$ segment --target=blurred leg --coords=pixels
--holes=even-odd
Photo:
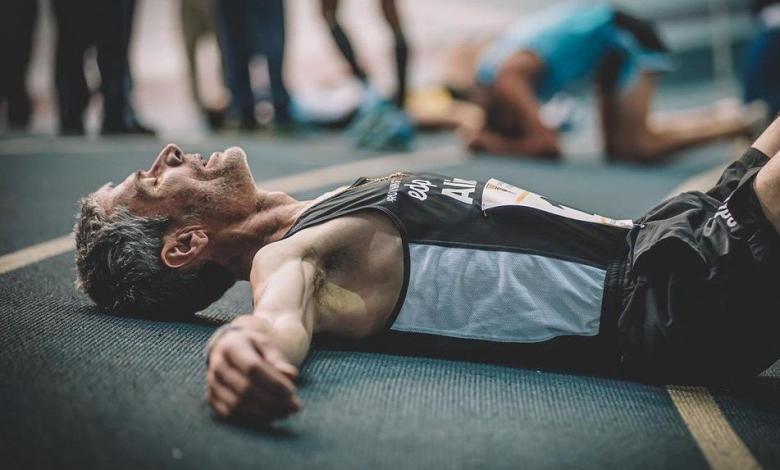
[[[203,112],[205,107],[201,100],[199,86],[197,78],[197,45],[200,34],[200,29],[202,22],[198,16],[204,13],[199,7],[200,0],[181,0],[180,9],[182,32],[182,38],[184,42],[188,68],[188,79],[190,86],[191,96],[198,109]]]
[[[252,22],[251,30],[267,60],[271,92],[274,111],[274,119],[277,124],[284,124],[289,123],[290,119],[289,109],[290,97],[284,82],[283,71],[285,44],[285,17],[283,0],[256,0],[250,5]]]
[[[248,41],[248,25],[247,21],[248,5],[247,0],[216,0],[217,19],[216,24],[222,50],[222,55],[225,66],[227,86],[231,94],[231,106],[240,116],[242,129],[253,129],[257,124],[254,114],[255,103],[249,73],[249,67],[250,51]]]
[[[349,65],[352,73],[356,77],[361,81],[365,82],[367,78],[365,71],[359,66],[350,40],[338,22],[337,18],[338,0],[321,0],[321,13],[329,28],[331,34],[340,52]]]
[[[98,55],[97,60],[101,76],[101,90],[103,97],[103,124],[102,133],[124,133],[130,127],[129,116],[129,103],[130,81],[128,54],[134,0],[118,0],[109,2],[100,1],[96,2],[92,13],[100,16],[97,44]]]
[[[780,112],[780,28],[760,30],[750,43],[745,54],[745,62],[742,72],[743,97],[746,102],[761,100],[768,104],[773,116]]]
[[[407,77],[408,47],[398,13],[395,0],[381,0],[382,11],[385,18],[393,31],[395,46],[397,88],[394,100],[397,106],[404,107],[407,85]]]
[[[0,74],[0,99],[5,98],[8,108],[8,119],[10,127],[24,129],[29,122],[31,115],[31,102],[26,85],[27,73],[31,53],[33,36],[38,10],[38,5],[36,1],[24,0],[5,0],[0,7],[1,28],[0,37],[2,51],[1,62],[6,68],[4,73]]]
[[[88,4],[82,1],[70,0],[50,0],[57,25],[57,36],[55,70],[55,83],[57,92],[60,126],[60,132],[64,134],[84,134],[83,115],[89,100],[90,95],[84,74],[84,54],[91,42],[92,26],[90,20]]]
[[[607,154],[613,158],[648,162],[661,160],[667,153],[722,138],[737,136],[748,132],[750,127],[749,122],[738,113],[720,113],[715,110],[706,115],[693,119],[675,119],[673,125],[651,126],[649,122],[649,113],[650,103],[656,89],[656,77],[650,74],[642,74],[636,85],[629,91],[621,94],[615,93],[602,87],[599,98],[603,135]]]
[[[139,134],[154,135],[155,131],[140,123],[137,118],[132,102],[131,98],[133,86],[133,80],[132,71],[129,60],[129,47],[131,43],[133,28],[136,0],[122,0],[123,16],[123,31],[124,35],[123,40],[124,55],[125,61],[124,67],[125,73],[124,83],[125,87],[125,93],[126,113],[129,133]]]

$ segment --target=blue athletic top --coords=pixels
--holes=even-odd
[[[617,85],[618,89],[625,89],[631,86],[641,70],[667,71],[673,67],[665,52],[647,50],[642,47],[631,33],[616,25],[614,8],[606,4],[584,5],[577,3],[566,3],[551,7],[518,21],[488,47],[478,60],[476,81],[485,86],[492,85],[501,67],[515,53],[522,50],[533,52],[541,58],[545,65],[545,70],[535,84],[536,93],[541,100],[550,99],[555,93],[571,88],[591,77],[608,53],[615,51],[623,58]]]
[[[404,260],[404,286],[387,328],[392,331],[508,343],[538,343],[564,336],[597,336],[600,330],[603,294],[608,265],[624,253],[625,238],[632,221],[618,221],[574,209],[538,195],[494,179],[484,182],[427,174],[414,175],[401,173],[378,179],[361,178],[348,188],[308,209],[285,236],[289,237],[306,228],[359,211],[374,210],[386,215],[396,226],[403,240]]]

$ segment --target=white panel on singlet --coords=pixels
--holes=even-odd
[[[420,244],[410,244],[410,277],[404,302],[391,330],[491,341],[527,343],[540,342],[564,335],[596,336],[599,329],[605,270],[591,266],[538,255],[510,252],[448,247]]]

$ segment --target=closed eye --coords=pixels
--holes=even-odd
[[[142,191],[148,193],[149,188],[155,188],[158,183],[158,178],[150,175],[148,176],[144,176],[144,172],[138,171],[134,174],[134,178],[136,181],[136,187]]]

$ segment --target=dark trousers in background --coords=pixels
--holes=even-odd
[[[226,74],[227,86],[231,93],[231,108],[240,115],[243,127],[253,127],[255,122],[254,117],[255,98],[251,85],[249,70],[249,62],[255,53],[265,55],[268,65],[270,88],[275,120],[279,125],[290,121],[289,110],[290,97],[283,80],[283,65],[285,41],[285,20],[283,0],[217,0],[217,26]]]
[[[83,134],[84,130],[83,118],[91,94],[84,74],[84,60],[87,49],[94,45],[97,50],[97,62],[101,77],[101,93],[103,97],[103,112],[102,133],[124,132],[137,125],[129,100],[131,81],[128,54],[135,0],[51,0],[57,26],[55,81],[58,97],[61,133]]]
[[[747,47],[743,69],[743,97],[746,102],[761,100],[767,103],[773,116],[780,112],[780,27],[760,29]]]
[[[1,0],[0,5],[0,63],[2,67],[0,74],[0,101],[5,101],[8,114],[8,123],[11,128],[24,129],[29,122],[31,115],[31,102],[26,84],[27,73],[31,55],[33,35],[38,12],[38,0]]]

